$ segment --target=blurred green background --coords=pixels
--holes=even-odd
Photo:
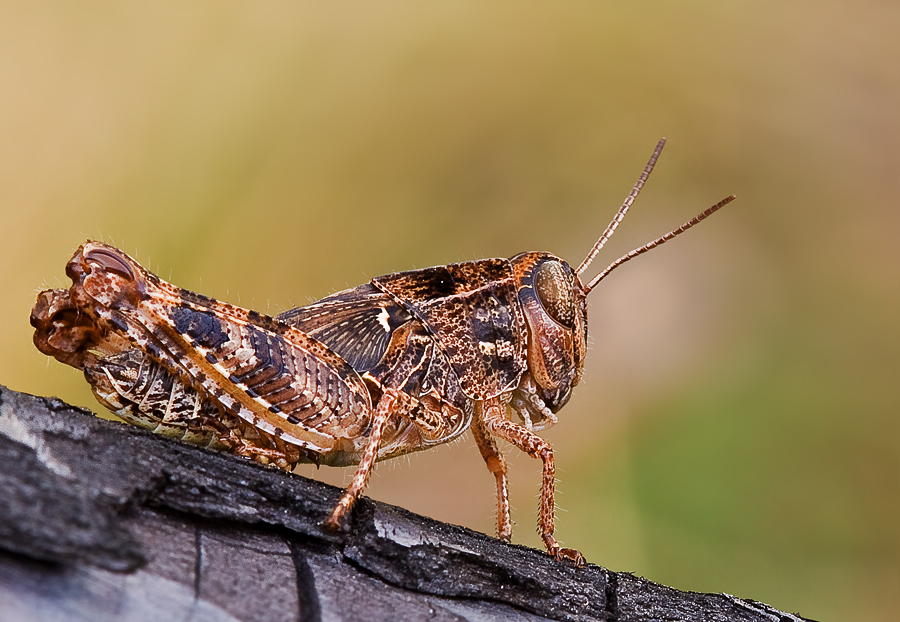
[[[660,136],[670,143],[642,196],[595,268],[672,228],[733,191],[739,201],[679,240],[618,270],[591,296],[591,343],[584,381],[547,437],[558,450],[559,539],[582,550],[590,561],[688,590],[729,592],[822,620],[900,620],[900,363],[900,155],[900,8],[895,1],[571,2],[540,7],[509,2],[251,3],[4,3],[0,9],[0,382],[18,390],[53,396],[99,410],[80,375],[34,350],[27,318],[38,289],[67,285],[63,264],[87,237],[110,241],[177,285],[273,314],[391,271],[547,249],[578,264],[631,187]],[[470,438],[451,446],[380,465],[370,495],[440,519],[493,533],[493,482]],[[516,542],[540,546],[535,530],[539,463],[510,450]],[[342,485],[350,471],[306,468],[302,473]]]

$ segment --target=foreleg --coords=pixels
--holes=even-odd
[[[561,548],[553,536],[555,525],[555,505],[554,501],[555,483],[555,468],[552,448],[545,440],[525,428],[510,421],[505,415],[505,407],[499,398],[492,398],[484,402],[482,410],[482,420],[488,432],[514,445],[534,458],[540,458],[543,462],[541,495],[538,528],[549,554],[559,560],[570,559],[579,567],[585,564],[583,556],[575,549]]]
[[[489,471],[495,476],[496,486],[497,532],[499,538],[504,541],[510,542],[512,527],[510,513],[506,462],[480,417],[476,415],[471,424],[471,429],[476,443]]]

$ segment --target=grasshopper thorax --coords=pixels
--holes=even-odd
[[[510,260],[517,285],[517,295],[525,316],[528,330],[527,345],[527,364],[531,378],[537,386],[539,396],[554,414],[568,401],[572,389],[581,379],[586,349],[587,324],[586,309],[586,295],[580,279],[567,262],[551,254],[542,252],[528,252],[517,255]]]

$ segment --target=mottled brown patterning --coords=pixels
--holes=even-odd
[[[586,351],[588,293],[614,268],[687,230],[735,198],[729,197],[672,232],[618,259],[585,286],[580,277],[621,221],[652,170],[665,141],[660,141],[641,177],[593,249],[577,269],[550,253],[526,252],[509,259],[489,259],[386,275],[273,318],[180,289],[152,275],[119,250],[96,241],[84,244],[66,266],[73,285],[67,290],[42,291],[31,314],[37,348],[83,371],[99,400],[127,421],[184,441],[221,448],[290,470],[300,461],[334,465],[358,464],[355,476],[326,523],[338,529],[364,488],[375,461],[449,442],[470,427],[480,452],[496,483],[498,536],[507,541],[511,535],[506,463],[495,442],[498,437],[543,462],[538,528],[550,555],[584,565],[580,552],[560,547],[554,537],[555,470],[552,447],[535,433],[553,424],[581,377]]]

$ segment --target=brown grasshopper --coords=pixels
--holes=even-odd
[[[448,442],[469,428],[496,483],[498,536],[506,542],[511,535],[506,463],[494,440],[500,437],[544,463],[538,528],[550,555],[584,565],[580,552],[560,547],[554,537],[554,460],[551,446],[534,432],[557,423],[557,414],[581,378],[586,349],[588,293],[616,267],[684,232],[735,198],[730,196],[673,231],[619,258],[584,286],[580,277],[618,226],[645,183],[666,141],[661,140],[630,194],[581,265],[574,271],[564,260],[544,252],[527,252],[508,259],[488,259],[387,275],[272,318],[183,290],[159,280],[118,249],[92,241],[82,246],[67,266],[71,289],[42,291],[31,317],[38,349],[82,370],[102,402],[130,422],[197,443],[219,445],[255,459],[291,469],[300,461],[341,466],[358,463],[356,474],[326,523],[338,529],[361,493],[376,461]],[[522,423],[508,419],[511,410]]]

